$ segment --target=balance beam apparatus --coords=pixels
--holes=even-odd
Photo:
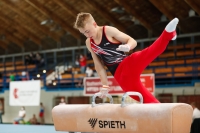
[[[113,100],[111,95],[107,95],[110,99],[111,103],[101,104],[95,104],[95,98],[100,95],[97,93],[93,96],[93,100],[92,104],[73,104],[59,105],[54,107],[52,111],[52,115],[55,128],[58,131],[63,131],[86,132],[114,133],[189,133],[192,121],[192,116],[193,110],[191,106],[187,104],[181,103],[173,103],[139,104],[125,104],[125,98],[129,95],[137,95],[140,99],[140,103],[142,103],[143,99],[140,93],[134,92],[128,92],[123,95],[122,100],[122,104],[112,104]]]

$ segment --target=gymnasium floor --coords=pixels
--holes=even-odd
[[[5,124],[0,124],[0,133],[67,133],[69,132],[65,132],[55,131],[55,129],[53,125],[21,125]]]

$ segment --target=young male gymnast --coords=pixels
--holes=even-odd
[[[137,46],[137,42],[133,38],[113,27],[109,26],[98,26],[94,19],[90,13],[79,13],[74,24],[74,27],[87,37],[86,41],[86,45],[92,56],[94,62],[95,68],[100,78],[102,85],[100,92],[102,97],[106,97],[104,96],[109,92],[109,88],[108,84],[107,75],[104,64],[112,74],[121,87],[125,92],[131,91],[135,91],[141,93],[143,97],[145,103],[160,103],[143,85],[140,80],[140,76],[143,70],[157,57],[165,50],[170,40],[176,40],[176,27],[179,20],[176,18],[169,22],[160,36],[153,44],[146,48],[140,51],[131,54],[131,55],[127,56],[124,52],[128,52],[133,49]],[[138,97],[130,96],[135,99],[138,100]]]

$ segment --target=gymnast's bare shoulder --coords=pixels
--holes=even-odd
[[[114,27],[110,26],[105,26],[105,33],[108,40],[115,43],[121,43],[125,44],[130,43],[131,47],[133,48],[137,45],[135,40],[133,38],[126,34]]]

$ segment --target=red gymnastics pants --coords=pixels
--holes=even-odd
[[[169,33],[164,30],[160,37],[150,46],[141,51],[136,52],[127,57],[121,62],[116,71],[114,76],[116,80],[124,91],[126,92],[131,91],[135,91],[141,93],[143,97],[144,103],[159,103],[159,102],[143,85],[140,80],[140,76],[144,69],[157,57],[161,54],[163,53],[163,52],[166,48],[169,42],[176,34],[176,31]],[[136,100],[138,100],[139,99],[135,96],[130,96]]]

